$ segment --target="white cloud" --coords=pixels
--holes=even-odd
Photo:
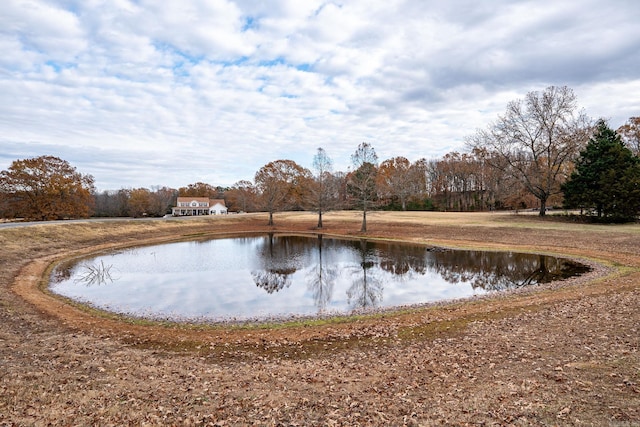
[[[260,166],[278,158],[289,158],[309,167],[317,146],[325,148],[339,171],[349,167],[349,156],[361,141],[371,142],[382,159],[402,154],[412,160],[438,157],[450,151],[463,149],[463,138],[502,113],[509,101],[553,84],[573,87],[588,115],[609,117],[614,127],[638,112],[640,48],[640,5],[623,0],[603,2],[508,1],[480,2],[465,0],[446,2],[418,1],[281,1],[219,0],[78,2],[33,0],[7,0],[0,5],[0,90],[3,100],[0,106],[0,169],[6,168],[13,159],[42,154],[60,155],[84,173],[94,174],[100,189],[157,185],[179,187],[199,180],[227,186],[240,179],[251,179]]]
[[[5,0],[0,7],[0,34],[5,38],[20,40],[24,50],[36,52],[41,55],[43,60],[51,60],[68,61],[73,60],[75,54],[86,46],[79,20],[73,12],[52,6],[46,3],[34,0]]]

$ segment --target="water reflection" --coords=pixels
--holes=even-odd
[[[274,233],[269,233],[267,237],[257,249],[256,259],[259,267],[252,271],[251,274],[257,286],[264,289],[267,293],[271,294],[291,285],[291,280],[290,276],[298,270],[299,266],[299,260],[300,254],[308,247],[303,242],[297,239],[288,239],[279,237],[275,237]]]
[[[75,281],[77,283],[81,283],[87,286],[98,285],[102,285],[114,282],[113,269],[113,265],[105,265],[104,261],[100,261],[99,263],[93,264],[84,264],[81,272],[76,276]]]
[[[382,300],[383,288],[382,282],[379,277],[375,269],[373,268],[376,264],[374,247],[369,245],[366,240],[360,240],[357,251],[360,257],[360,268],[354,272],[354,279],[351,285],[347,291],[347,298],[349,305],[352,310],[359,310],[377,307]]]
[[[388,243],[385,248],[379,251],[380,267],[383,270],[394,275],[401,276],[415,274],[424,275],[427,268],[427,253],[436,249],[418,245]]]
[[[588,267],[567,260],[540,255],[504,252],[466,251],[449,250],[418,245],[360,240],[336,240],[318,235],[314,241],[308,237],[292,236],[278,236],[270,233],[256,248],[256,265],[251,274],[256,285],[270,294],[291,286],[294,273],[307,267],[304,280],[312,295],[318,313],[325,313],[334,293],[334,286],[340,275],[335,256],[327,261],[326,252],[334,255],[345,248],[349,251],[354,262],[344,269],[350,275],[350,284],[346,291],[347,302],[351,311],[378,307],[382,303],[384,290],[382,274],[387,273],[400,282],[425,276],[429,271],[437,272],[442,279],[452,284],[467,283],[475,291],[499,291],[558,280],[588,271]],[[345,255],[341,254],[336,258],[344,259]]]
[[[588,267],[568,260],[541,255],[506,252],[462,251],[447,251],[432,254],[430,268],[437,272],[449,283],[469,283],[475,289],[481,289],[487,291],[499,291],[558,280],[588,272]]]
[[[114,272],[113,265],[106,265],[103,260],[97,263],[82,262],[78,265],[75,265],[71,262],[66,262],[59,265],[51,272],[51,283],[60,283],[73,277],[74,283],[79,283],[86,286],[101,285],[112,283],[116,279]]]
[[[584,273],[590,268],[568,260],[539,255],[504,252],[460,251],[400,243],[353,239],[345,240],[320,235],[311,237],[268,234],[264,236],[177,243],[117,252],[76,263],[61,264],[52,271],[51,288],[54,292],[107,309],[147,317],[159,316],[214,319],[229,318],[243,319],[279,316],[342,313],[450,299],[544,283]]]
[[[328,263],[326,259],[323,259],[323,235],[318,235],[316,248],[317,252],[317,261],[311,267],[305,277],[308,289],[311,291],[315,305],[320,315],[325,313],[329,302],[332,298],[334,286],[338,275],[337,266]]]

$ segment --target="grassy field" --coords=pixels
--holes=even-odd
[[[367,316],[244,327],[161,324],[124,319],[69,304],[46,292],[44,277],[52,262],[110,248],[249,232],[275,232],[315,233],[316,216],[308,213],[280,213],[275,216],[276,227],[267,227],[264,213],[172,220],[119,221],[43,224],[29,227],[0,229],[0,287],[0,425],[572,425],[640,425],[640,313],[640,225],[590,225],[512,213],[372,212],[369,216],[367,237],[411,241],[451,247],[526,251],[571,256],[593,263],[595,270],[587,276],[520,292]],[[359,212],[328,212],[323,233],[359,237]]]

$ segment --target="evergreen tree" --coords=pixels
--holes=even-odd
[[[604,218],[611,221],[629,220],[636,217],[640,211],[640,162],[629,149],[625,147],[619,136],[610,128],[604,120],[600,120],[597,125],[596,131],[586,146],[585,150],[581,152],[576,167],[570,178],[563,186],[566,207],[594,210],[598,218]]]

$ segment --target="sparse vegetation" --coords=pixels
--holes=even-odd
[[[113,277],[111,273],[112,267],[111,265],[108,266],[104,264],[104,261],[100,261],[100,263],[95,265],[91,264],[86,264],[82,265],[83,270],[76,280],[76,282],[84,284],[88,286],[105,284],[113,281]]]
[[[634,425],[640,423],[640,330],[640,246],[640,225],[591,225],[541,220],[536,215],[378,212],[369,215],[368,236],[449,246],[543,252],[604,261],[609,267],[586,278],[507,295],[354,318],[239,327],[178,325],[125,321],[79,309],[41,291],[38,280],[53,260],[114,247],[155,243],[159,241],[272,230],[265,214],[199,218],[182,221],[129,221],[39,225],[34,227],[0,229],[1,260],[0,292],[0,424],[15,425],[77,424],[218,425],[230,424],[285,425],[481,425]],[[325,214],[323,228],[326,234],[355,235],[361,219],[357,212],[332,212]],[[317,215],[310,213],[278,213],[279,231],[310,232],[316,229]]]

